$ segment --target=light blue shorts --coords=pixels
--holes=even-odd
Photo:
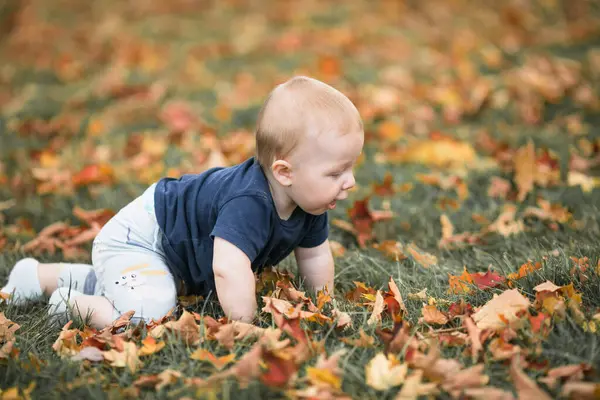
[[[114,317],[131,310],[136,311],[133,318],[136,322],[142,319],[149,323],[151,319],[160,319],[176,306],[177,298],[177,284],[167,265],[165,255],[161,245],[161,234],[154,211],[154,198],[155,182],[144,193],[119,211],[116,215],[105,224],[93,242],[92,261],[97,279],[93,294],[105,296],[112,302],[115,308]]]

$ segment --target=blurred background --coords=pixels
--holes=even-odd
[[[0,6],[0,199],[10,200],[9,221],[24,215],[34,218],[38,228],[57,219],[43,210],[71,210],[74,205],[121,207],[159,177],[201,172],[210,166],[235,164],[252,155],[254,122],[261,104],[272,87],[300,73],[321,79],[347,94],[358,107],[365,122],[368,148],[358,182],[368,185],[404,163],[446,168],[469,161],[482,154],[501,167],[515,154],[502,151],[523,145],[530,137],[539,146],[553,149],[545,157],[562,168],[576,156],[575,166],[588,172],[598,165],[599,141],[593,126],[597,119],[600,70],[600,5],[587,0],[444,1],[254,1],[132,0],[128,1],[4,0]]]

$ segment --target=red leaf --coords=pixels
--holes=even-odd
[[[270,386],[281,387],[285,386],[293,374],[297,371],[297,367],[293,358],[286,359],[280,358],[270,353],[263,354],[263,362],[267,365],[267,369],[260,377],[261,382]]]
[[[471,276],[473,283],[475,283],[479,289],[484,289],[496,287],[505,281],[505,278],[490,270],[485,273],[472,273]]]
[[[111,183],[113,180],[113,170],[111,166],[106,164],[94,165],[89,165],[85,167],[79,172],[72,176],[72,180],[73,184],[78,185],[86,185],[92,183]]]

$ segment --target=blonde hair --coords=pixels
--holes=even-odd
[[[341,92],[318,80],[303,76],[297,76],[275,87],[268,96],[258,115],[256,130],[256,157],[261,166],[266,169],[270,168],[271,163],[277,158],[283,158],[290,154],[301,141],[311,135],[317,135],[328,129],[337,130],[342,134],[363,130],[363,124],[358,111],[351,101]]]

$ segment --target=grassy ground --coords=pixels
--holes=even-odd
[[[343,391],[355,398],[394,398],[398,389],[380,392],[365,383],[365,366],[384,346],[378,339],[371,349],[342,344],[341,337],[357,337],[359,328],[376,337],[376,326],[366,324],[372,309],[346,300],[343,296],[358,280],[373,288],[386,290],[390,276],[396,281],[409,310],[405,318],[421,333],[427,325],[419,322],[423,301],[407,298],[424,288],[442,310],[460,298],[477,308],[507,287],[449,294],[449,275],[487,270],[489,266],[505,277],[530,260],[543,266],[513,284],[533,302],[535,286],[549,279],[559,286],[571,283],[582,298],[583,321],[570,313],[554,318],[549,336],[538,342],[524,329],[511,342],[528,350],[529,376],[539,379],[551,367],[581,363],[600,366],[600,336],[588,326],[600,308],[600,277],[596,268],[600,259],[600,189],[584,190],[559,178],[554,184],[537,184],[523,201],[515,201],[514,163],[498,163],[499,155],[475,144],[484,130],[513,150],[532,140],[538,150],[549,148],[558,163],[551,168],[564,179],[574,168],[568,163],[569,149],[589,160],[598,155],[598,49],[600,37],[594,30],[599,9],[591,2],[584,13],[566,11],[559,2],[530,2],[515,8],[457,2],[414,6],[391,2],[338,4],[246,2],[231,1],[196,9],[184,1],[160,3],[139,0],[122,2],[9,1],[2,9],[0,49],[0,205],[0,276],[4,280],[16,260],[32,254],[20,249],[42,229],[60,220],[79,225],[72,208],[119,210],[159,176],[201,171],[208,166],[216,145],[238,133],[232,144],[221,144],[220,150],[231,163],[251,154],[244,146],[253,127],[257,109],[272,86],[296,73],[308,74],[327,81],[351,96],[364,116],[367,135],[366,157],[357,170],[358,187],[346,205],[332,211],[332,219],[349,220],[347,209],[370,194],[372,186],[390,172],[396,184],[412,183],[412,190],[370,198],[374,210],[389,206],[396,217],[374,224],[375,241],[393,240],[405,245],[412,242],[438,258],[437,264],[426,269],[412,257],[393,262],[373,246],[359,247],[353,235],[333,225],[331,238],[346,247],[345,255],[336,259],[337,304],[352,317],[354,328],[341,331],[314,323],[303,325],[315,341],[324,340],[328,355],[342,347],[350,350],[342,358]],[[25,388],[35,381],[34,398],[118,398],[122,397],[175,398],[207,394],[181,380],[158,390],[131,386],[140,377],[173,368],[186,377],[207,377],[215,371],[211,365],[189,359],[191,351],[183,342],[172,339],[162,351],[144,358],[143,367],[134,373],[102,363],[77,362],[61,359],[52,348],[59,331],[49,324],[43,301],[24,307],[0,306],[7,318],[21,325],[16,335],[19,354],[1,361],[0,389]],[[434,144],[429,134],[438,130],[477,149],[477,159],[495,160],[491,168],[435,166],[442,156],[462,165],[452,154],[458,147],[437,156],[429,154],[412,163],[393,162],[394,146],[415,140]],[[439,249],[441,214],[447,214],[458,232],[480,232],[486,224],[472,218],[475,213],[493,222],[508,204],[515,204],[525,229],[513,235],[487,234],[482,242],[457,249]],[[552,91],[554,82],[561,82],[558,73],[538,86],[510,78],[538,56],[571,61],[582,67],[578,85]],[[218,396],[240,398],[284,397],[284,392],[255,381],[246,390],[230,379],[221,386]],[[573,215],[569,221],[545,221],[522,214],[527,207],[537,205],[540,198],[565,208]],[[483,361],[492,386],[514,390],[506,360],[495,360],[486,347]],[[172,100],[187,102],[197,119],[186,134],[174,134],[174,118],[163,112]],[[419,175],[433,172],[462,177],[470,195],[460,200],[453,185],[446,189],[421,182]],[[480,78],[489,80],[492,89],[484,106],[469,110],[468,99]],[[488,191],[493,176],[506,178],[513,185],[507,198],[490,197]],[[467,366],[474,364],[462,346],[444,346],[443,355]],[[201,302],[187,309],[220,318],[217,303]],[[573,258],[589,257],[586,280],[572,272]],[[96,178],[86,175],[79,186],[75,177],[87,165],[106,166]],[[586,81],[596,102],[578,100],[577,89]],[[527,121],[522,109],[539,107],[539,121]],[[219,355],[228,353],[217,342],[209,341],[202,345]],[[42,261],[62,260],[63,253],[34,254]],[[89,263],[89,242],[74,260]],[[243,355],[252,344],[240,341],[232,351]],[[262,313],[260,326],[272,326],[270,314]],[[540,386],[554,398],[562,389]],[[567,123],[569,115],[579,117],[581,126]],[[582,171],[589,176],[599,175],[593,166]],[[386,314],[382,326],[391,327],[392,321]],[[584,379],[599,381],[594,370]],[[295,272],[291,259],[282,267]],[[458,207],[440,208],[443,200]],[[464,111],[454,122],[455,110]],[[451,321],[445,328],[461,326]]]

